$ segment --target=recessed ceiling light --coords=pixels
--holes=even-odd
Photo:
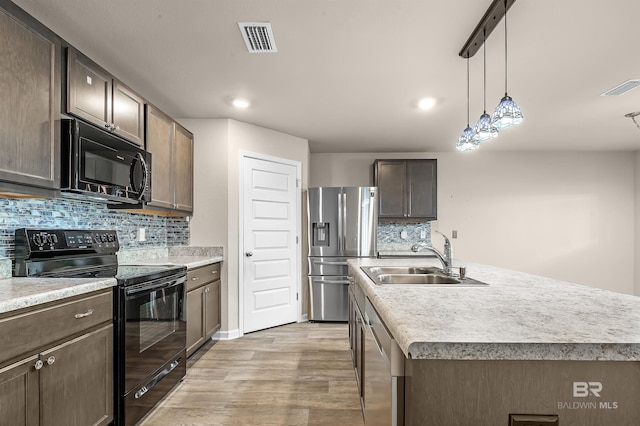
[[[419,100],[417,105],[419,109],[423,110],[427,110],[431,109],[436,105],[437,101],[435,98],[430,97],[428,98],[424,98]]]
[[[236,108],[241,109],[245,109],[249,107],[250,106],[250,102],[248,100],[239,98],[238,98],[231,100],[231,104]]]

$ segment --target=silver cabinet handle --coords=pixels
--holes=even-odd
[[[52,365],[55,361],[55,357],[53,355],[49,357],[48,357],[47,361],[46,361],[48,365]]]
[[[35,370],[40,370],[43,366],[44,364],[42,360],[38,359],[34,365]]]
[[[254,255],[253,254],[252,252],[246,252],[245,255],[246,257],[250,257]]]
[[[199,280],[199,277],[195,276],[197,277],[192,277],[191,279],[192,281],[196,281]]]
[[[95,312],[94,311],[93,309],[89,309],[89,310],[83,313],[79,313],[74,316],[77,320],[78,319],[90,316],[91,315]]]

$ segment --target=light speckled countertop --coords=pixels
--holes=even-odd
[[[98,278],[39,278],[14,277],[10,278],[0,279],[0,314],[27,307],[58,300],[114,286],[118,283],[115,278],[102,279]],[[165,250],[159,251],[139,251],[132,254],[125,252],[126,258],[118,263],[125,264],[135,264],[140,265],[163,264],[185,265],[189,269],[195,268],[223,261],[222,248],[209,248],[187,247],[180,250],[170,251]],[[9,274],[11,262],[8,258]]]
[[[15,277],[0,280],[0,313],[3,313],[40,304],[58,300],[115,286],[117,281],[113,278],[102,279],[92,278],[29,278]]]
[[[441,266],[436,259],[359,259],[349,261],[350,271],[355,272],[367,295],[407,357],[416,359],[583,360],[629,360],[640,361],[640,297],[613,292],[499,268],[471,263],[455,262],[456,266],[467,266],[467,276],[491,284],[482,287],[408,286],[383,286],[374,284],[359,266],[397,265],[412,266]]]
[[[138,259],[134,262],[128,262],[129,264],[146,265],[163,264],[184,265],[189,269],[191,269],[223,261],[224,260],[223,256],[190,256],[171,256],[145,259],[145,258]]]

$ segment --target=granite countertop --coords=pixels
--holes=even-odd
[[[211,264],[220,262],[224,260],[223,256],[194,256],[184,255],[182,256],[170,256],[154,258],[143,258],[128,262],[128,264],[147,265],[169,264],[176,265],[185,265],[187,269],[191,269]]]
[[[416,286],[383,286],[374,284],[359,266],[401,265],[412,266],[441,266],[436,259],[359,259],[349,261],[350,269],[355,272],[366,293],[406,356],[415,359],[516,360],[640,360],[640,297],[618,293],[494,267],[464,262],[455,262],[455,266],[467,266],[467,276],[491,285],[474,287]]]
[[[112,287],[116,285],[116,279],[112,278],[101,279],[93,278],[31,278],[15,277],[0,280],[0,314],[11,311],[53,301]]]

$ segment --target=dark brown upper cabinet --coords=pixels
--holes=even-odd
[[[401,219],[437,220],[437,159],[419,159],[397,160],[374,160],[374,186],[378,186],[378,218]]]
[[[20,196],[25,195],[50,196],[55,194],[60,185],[60,161],[58,157],[60,138],[58,125],[60,114],[60,94],[62,41],[53,33],[13,3],[2,0],[0,4],[0,188],[0,196]]]
[[[147,104],[146,111],[147,128],[146,133],[147,150],[152,154],[152,200],[146,207],[157,207],[178,213],[184,213],[189,214],[193,212],[193,135],[160,110],[152,105]]]
[[[102,68],[80,52],[70,47],[67,56],[67,112],[127,139],[139,145],[144,146],[145,115],[144,110],[145,100]]]

